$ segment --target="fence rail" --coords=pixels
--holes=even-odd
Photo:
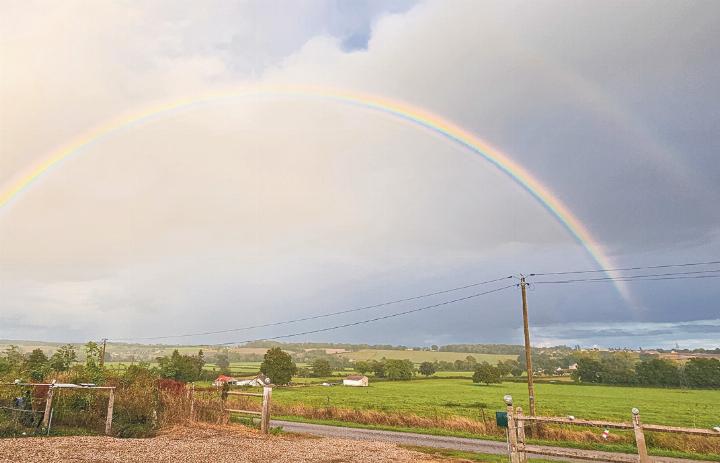
[[[270,420],[270,410],[272,391],[272,387],[264,386],[263,389],[263,393],[256,393],[236,391],[224,391],[223,396],[225,397],[229,395],[238,396],[263,397],[261,411],[255,411],[229,408],[224,405],[224,410],[229,413],[234,413],[254,415],[261,417],[261,432],[268,434],[270,428],[269,424]]]
[[[576,419],[572,417],[558,417],[524,416],[521,407],[513,408],[511,396],[504,396],[507,407],[508,450],[511,463],[527,463],[527,453],[532,454],[593,460],[610,461],[620,463],[631,461],[642,463],[652,463],[652,459],[649,457],[645,441],[644,431],[686,434],[716,437],[720,437],[720,431],[708,429],[677,427],[648,424],[642,424],[640,420],[640,411],[636,408],[632,409],[632,422],[630,423]],[[606,452],[597,452],[589,450],[551,448],[540,446],[526,445],[525,438],[525,422],[536,423],[545,423],[633,430],[638,453],[637,457],[621,454],[612,455]]]
[[[105,423],[105,434],[109,435],[112,429],[115,386],[98,386],[87,384],[80,384],[58,383],[54,380],[50,383],[25,383],[17,381],[12,383],[0,383],[0,386],[42,388],[47,388],[44,400],[44,411],[35,411],[32,413],[42,414],[42,425],[49,433],[52,422],[53,408],[53,398],[57,390],[58,392],[63,389],[78,390],[105,390],[109,392],[107,412]]]

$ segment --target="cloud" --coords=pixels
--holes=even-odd
[[[533,328],[533,337],[542,345],[550,346],[562,343],[570,345],[579,344],[586,347],[594,345],[635,348],[652,346],[662,348],[673,348],[677,345],[684,349],[703,348],[717,348],[720,331],[720,319],[709,319],[689,322],[671,323],[654,323],[650,322],[640,323],[585,323],[541,326]]]
[[[542,180],[579,216],[620,263],[651,264],[699,259],[720,253],[720,169],[717,164],[718,36],[712,21],[715,4],[638,3],[579,7],[568,3],[461,2],[393,3],[376,2],[160,3],[9,5],[2,17],[0,112],[3,124],[0,146],[0,185],[4,185],[67,140],[106,119],[160,102],[255,83],[291,83],[351,89],[407,101],[453,120],[498,146]],[[224,102],[180,111],[107,137],[61,165],[0,214],[0,282],[7,297],[0,306],[6,318],[0,337],[34,337],[42,313],[57,311],[63,320],[84,320],[59,336],[95,336],[108,312],[118,321],[107,336],[166,333],[258,322],[376,302],[513,273],[591,267],[595,265],[544,208],[485,161],[401,121],[361,109],[313,101],[271,98]],[[642,282],[633,287],[643,307],[629,311],[609,285],[547,287],[532,294],[533,322],[542,325],[614,321],[679,323],[712,318],[714,286],[675,283],[658,286]],[[517,336],[517,297],[501,295],[456,307],[447,316],[430,313],[377,326],[371,333],[345,330],[326,338],[408,343],[501,340]],[[478,327],[465,322],[480,316]]]

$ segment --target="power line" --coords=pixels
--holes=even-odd
[[[249,343],[250,342],[275,340],[330,331],[353,326],[361,325],[387,319],[431,309],[467,300],[481,296],[497,292],[513,287],[518,286],[513,284],[483,292],[470,295],[460,298],[405,311],[355,322],[338,325],[329,327],[283,335],[250,340],[236,341],[212,344],[207,344],[207,346],[212,346]]]
[[[592,283],[618,281],[626,282],[641,281],[656,281],[673,280],[696,279],[701,279],[720,278],[720,275],[696,275],[692,276],[647,277],[639,278],[617,278],[595,279],[576,279],[553,281],[538,281],[531,284],[562,284],[584,282],[588,282]]]
[[[690,275],[701,274],[720,273],[720,269],[715,270],[706,270],[683,272],[677,272],[659,273],[651,274],[629,275],[623,275],[615,277],[582,278],[580,278],[570,281],[602,281],[606,280],[621,281],[626,281],[634,279],[638,279],[648,277],[660,277],[671,276]],[[538,283],[542,283],[542,280],[537,282]]]
[[[294,319],[222,330],[159,336],[145,337],[136,337],[116,338],[112,341],[147,340],[155,340],[221,334],[283,325],[318,319],[377,308],[420,299],[462,290],[497,282],[507,279],[513,278],[513,276],[502,277],[443,290],[405,298],[380,303],[356,308],[349,309],[323,314],[315,315]]]
[[[584,270],[572,271],[551,272],[537,273],[532,273],[527,276],[561,275],[573,274],[596,273],[622,271],[648,270],[655,269],[678,267],[686,267],[704,265],[713,265],[720,264],[720,260],[716,261],[694,262],[688,263],[668,264],[651,266],[605,269]]]

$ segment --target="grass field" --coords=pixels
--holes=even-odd
[[[354,360],[379,360],[383,358],[390,359],[409,360],[416,364],[427,361],[431,362],[436,361],[446,361],[465,360],[468,355],[472,356],[479,362],[487,361],[492,364],[508,359],[516,359],[517,355],[483,354],[473,354],[453,352],[419,351],[363,349],[361,350],[339,354],[347,358]]]
[[[277,388],[273,394],[273,400],[284,404],[301,403],[316,407],[332,406],[345,408],[391,412],[405,412],[423,416],[438,417],[457,415],[476,419],[481,418],[481,408],[489,419],[494,418],[494,411],[503,409],[502,397],[506,394],[512,394],[516,404],[527,410],[527,386],[522,383],[504,383],[500,385],[477,385],[468,380],[460,379],[433,379],[402,382],[375,382],[366,388],[312,386],[299,388]],[[599,386],[585,386],[570,384],[536,384],[536,392],[538,413],[543,415],[574,416],[578,418],[630,421],[630,408],[637,407],[640,411],[643,422],[647,423],[707,428],[720,425],[720,390],[693,390]]]

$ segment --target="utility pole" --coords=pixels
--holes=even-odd
[[[103,338],[102,341],[101,355],[99,360],[100,368],[104,368],[104,361],[106,349],[107,338]]]
[[[522,301],[523,314],[525,351],[526,359],[527,380],[529,397],[530,416],[535,416],[535,397],[533,379],[533,371],[531,353],[531,349],[529,331],[528,308],[527,301],[526,288],[527,284],[524,275],[521,275],[520,282]]]

